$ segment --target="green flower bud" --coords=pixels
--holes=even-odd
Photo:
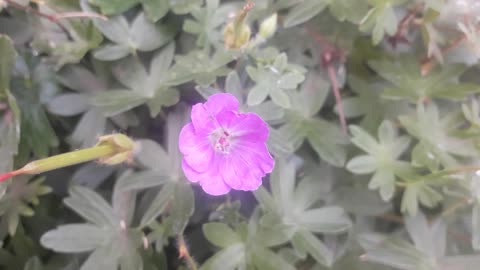
[[[249,26],[243,23],[236,25],[236,22],[232,22],[228,24],[227,24],[224,30],[224,39],[225,47],[231,49],[239,49],[241,48],[248,43],[250,39],[251,31]]]
[[[267,39],[274,35],[275,31],[276,33],[277,25],[277,13],[275,13],[263,21],[260,25],[259,32],[259,34],[262,38]]]

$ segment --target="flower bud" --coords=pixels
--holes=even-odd
[[[249,26],[243,23],[238,24],[237,26],[235,22],[230,22],[232,23],[227,24],[224,30],[224,39],[225,47],[229,49],[239,49],[245,45],[247,44],[250,39],[251,31]]]
[[[263,21],[260,25],[259,32],[259,34],[262,38],[267,39],[274,35],[275,31],[276,33],[277,25],[277,13],[275,13]]]
[[[116,149],[115,154],[98,159],[99,163],[110,165],[114,165],[119,164],[123,162],[131,162],[133,153],[135,146],[135,142],[125,135],[121,134],[113,134],[111,135],[100,136],[97,146],[107,145],[111,145]]]

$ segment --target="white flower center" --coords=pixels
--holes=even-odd
[[[230,150],[232,137],[230,133],[222,128],[220,128],[211,133],[210,138],[212,145],[216,151],[227,154]]]

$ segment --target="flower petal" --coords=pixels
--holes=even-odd
[[[187,180],[193,183],[199,182],[205,174],[206,173],[201,173],[196,171],[189,166],[185,161],[186,160],[182,160],[182,169]]]
[[[216,116],[219,112],[224,111],[238,111],[239,109],[239,102],[236,97],[231,94],[227,93],[219,93],[210,96],[205,104],[205,107],[211,115]]]
[[[218,175],[208,181],[199,182],[203,190],[207,193],[211,195],[216,196],[227,194],[231,189],[223,180],[221,176]]]
[[[198,136],[195,132],[192,124],[188,124],[183,127],[180,133],[179,140],[179,147],[180,151],[184,156],[184,161],[195,170],[199,172],[203,172],[207,170],[211,163],[213,154],[213,150],[211,146],[207,136]]]
[[[209,113],[205,107],[205,105],[201,103],[198,103],[192,107],[191,116],[193,127],[194,125],[195,132],[202,133],[208,133],[212,131],[215,127],[215,122],[213,116]]]
[[[223,164],[219,165],[220,170],[219,170],[222,175],[223,181],[229,186],[234,189],[239,190],[255,190],[261,185],[263,176],[259,169],[255,170],[249,167],[248,161],[242,160],[232,155],[226,155]]]
[[[240,141],[240,140],[235,143],[234,148],[232,148],[232,154],[235,156],[239,156],[243,160],[250,160],[252,165],[251,168],[258,168],[264,175],[272,172],[273,168],[274,168],[275,162],[273,158],[269,152],[267,147],[265,143],[254,143],[247,141]]]
[[[219,165],[218,171],[221,173],[225,183],[234,189],[241,190],[255,190],[262,184],[262,178],[273,170],[274,164],[274,160],[268,151],[267,147],[262,143],[257,143],[243,142],[236,145],[230,154],[224,156]]]
[[[267,123],[260,118],[257,114],[253,113],[240,113],[229,111],[223,111],[217,115],[217,120],[220,126],[221,126],[230,132],[232,136],[242,140],[248,140],[254,142],[259,142],[264,143],[268,139],[269,133],[269,129]]]
[[[239,107],[239,102],[233,95],[225,93],[218,93],[220,94],[215,94],[209,97],[205,103],[200,103],[196,104],[192,107],[191,118],[196,131],[210,132],[216,127],[216,123],[215,119],[216,115],[223,111],[238,111]]]
[[[191,168],[188,164],[182,161],[182,168],[186,177],[189,181],[194,183],[199,182],[203,190],[207,193],[214,196],[223,195],[229,192],[232,189],[225,183],[220,175],[216,174],[217,170],[213,169],[203,173],[200,173]]]

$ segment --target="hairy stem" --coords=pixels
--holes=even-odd
[[[183,234],[178,234],[177,236],[178,250],[179,254],[179,258],[183,258],[187,266],[190,270],[196,270],[198,269],[197,265],[195,261],[189,252],[187,245],[184,238]]]

